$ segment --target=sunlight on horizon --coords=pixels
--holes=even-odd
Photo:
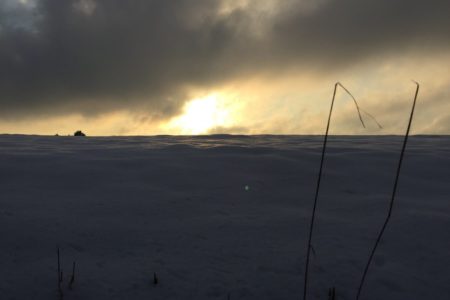
[[[219,127],[227,127],[232,121],[232,117],[230,112],[227,108],[223,99],[217,94],[211,94],[203,98],[194,99],[185,104],[183,111],[183,114],[172,119],[165,125],[166,129],[184,134],[194,135],[207,133],[212,129]]]

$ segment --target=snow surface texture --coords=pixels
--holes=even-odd
[[[51,137],[0,135],[0,299],[58,299],[56,246],[61,248],[64,299],[228,299],[285,299],[300,299],[302,294],[307,233],[321,153],[322,136],[294,136],[112,137],[105,138]],[[331,137],[325,163],[313,241],[314,252],[311,263],[309,299],[327,299],[328,288],[336,286],[338,299],[354,299],[364,265],[387,212],[403,137],[342,137]],[[416,137],[409,139],[392,219],[372,264],[361,299],[450,299],[450,137]],[[67,288],[74,259],[78,265],[73,291]],[[160,281],[153,285],[154,272]]]

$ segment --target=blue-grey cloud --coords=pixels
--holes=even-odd
[[[417,1],[396,0],[375,0],[273,1],[267,10],[259,9],[265,1],[248,1],[246,5],[236,5],[224,12],[224,6],[234,1],[186,0],[137,0],[133,1],[113,0],[31,0],[25,5],[13,0],[0,2],[0,114],[4,117],[19,118],[32,115],[77,112],[87,115],[102,113],[115,109],[147,109],[154,118],[163,118],[176,114],[185,100],[184,87],[189,86],[211,87],[222,82],[263,72],[277,72],[289,67],[312,69],[330,72],[342,69],[370,58],[395,53],[399,55],[404,52],[419,51],[432,55],[433,51],[450,50],[450,2],[445,0]]]

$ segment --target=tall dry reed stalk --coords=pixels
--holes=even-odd
[[[341,87],[352,99],[355,105],[361,124],[365,129],[365,124],[362,117],[361,112],[365,113],[367,115],[374,120],[374,121],[381,129],[381,126],[376,120],[373,116],[361,109],[352,93],[339,82],[337,82],[334,87],[334,90],[331,103],[323,145],[318,177],[317,181],[315,194],[314,201],[310,223],[309,232],[306,255],[304,282],[304,290],[303,299],[306,300],[307,298],[308,279],[310,258],[312,245],[311,246],[312,237],[314,226],[316,213],[321,181],[325,155],[329,134],[332,112],[333,112],[334,104],[338,87]]]
[[[361,293],[369,268],[379,244],[382,237],[385,231],[391,217],[392,212],[396,194],[398,182],[404,155],[405,150],[408,139],[413,118],[418,94],[420,85],[414,81],[416,85],[416,89],[412,107],[407,128],[404,138],[399,160],[396,173],[389,209],[386,218],[378,235],[375,243],[373,247],[366,265],[360,282],[356,298],[358,300],[360,299]]]

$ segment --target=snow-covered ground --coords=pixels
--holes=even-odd
[[[107,137],[103,138],[18,136],[4,134],[0,139],[0,299],[58,299],[56,247],[61,247],[64,299],[197,299],[278,299],[301,299],[303,291],[304,261],[307,233],[321,151],[322,137],[300,136]],[[326,159],[313,242],[314,251],[310,273],[309,299],[327,299],[327,289],[335,285],[339,299],[354,299],[363,268],[387,210],[402,141],[401,137],[341,137],[331,137]],[[450,299],[450,137],[417,137],[411,138],[407,148],[392,219],[369,272],[361,299]],[[73,260],[78,264],[73,290],[67,290]],[[157,285],[152,284],[155,272],[159,280]]]

